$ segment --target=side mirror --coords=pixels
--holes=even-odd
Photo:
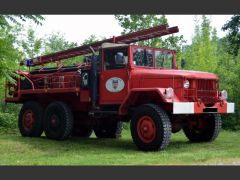
[[[115,64],[125,64],[124,54],[122,52],[118,52],[115,56]]]
[[[185,58],[184,60],[183,58],[181,61],[181,69],[184,69],[186,62]]]

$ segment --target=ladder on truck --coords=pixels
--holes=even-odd
[[[90,47],[95,51],[99,49],[103,43],[122,43],[129,44],[158,37],[175,33],[177,33],[179,30],[177,26],[168,28],[168,25],[161,25],[142,30],[124,35],[118,36],[116,37],[114,36],[111,38],[100,41],[95,42],[90,44],[84,45],[74,48],[53,53],[47,55],[39,56],[35,58],[27,60],[28,61],[26,64],[26,60],[20,62],[20,65],[34,66],[47,64],[48,63],[63,60],[61,59],[66,59],[74,57],[91,53],[91,51]]]

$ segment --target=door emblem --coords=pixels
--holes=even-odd
[[[117,77],[113,77],[107,80],[105,85],[107,90],[111,92],[119,92],[123,89],[125,85],[124,81],[120,78]]]

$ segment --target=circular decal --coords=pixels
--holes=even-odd
[[[105,85],[107,90],[111,92],[119,92],[123,89],[125,85],[124,81],[120,78],[117,77],[113,77],[107,80]]]

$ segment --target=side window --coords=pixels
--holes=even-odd
[[[123,48],[121,49],[105,49],[104,52],[104,69],[106,70],[117,69],[121,69],[125,68],[128,62],[128,52],[127,48]]]

